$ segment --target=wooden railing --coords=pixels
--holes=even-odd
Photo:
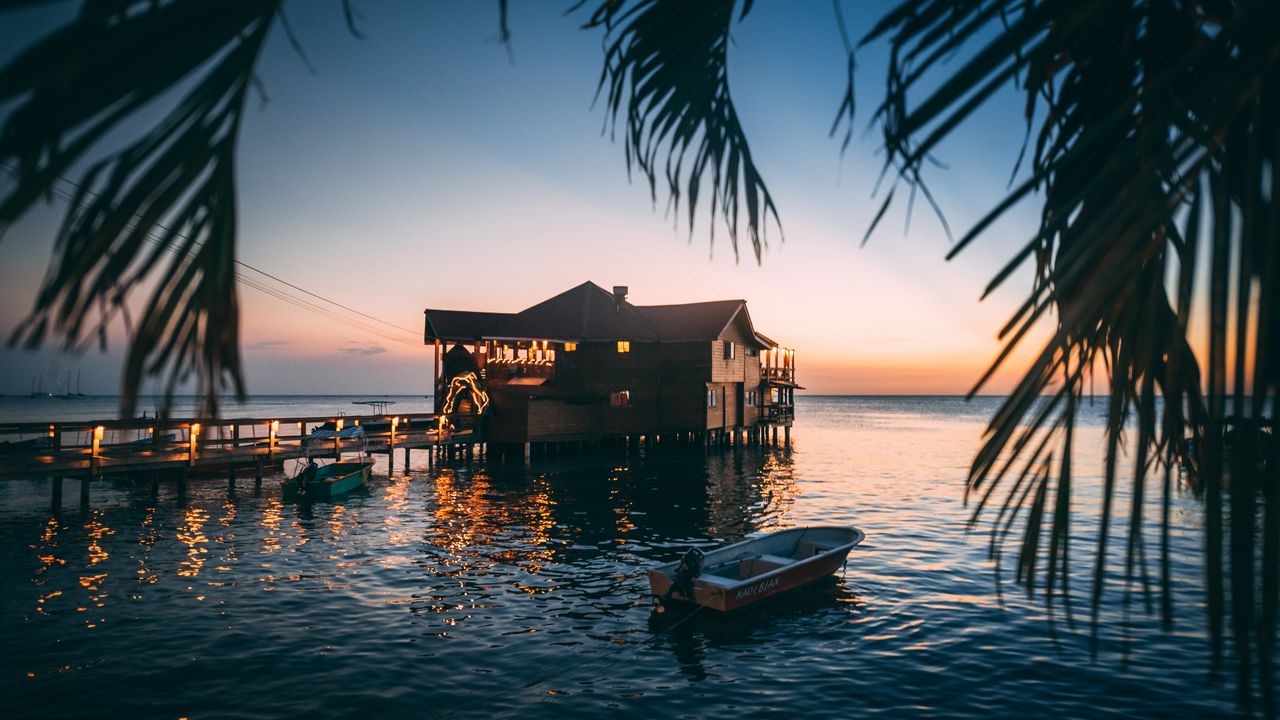
[[[761,376],[762,380],[775,380],[795,383],[795,368],[771,367],[761,366]]]

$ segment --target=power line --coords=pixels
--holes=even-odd
[[[397,342],[416,347],[420,345],[416,331],[376,317],[310,291],[240,260],[234,260],[237,266],[252,271],[292,289],[346,311],[411,335],[413,340],[353,318],[346,317],[327,308],[250,278],[238,271],[235,276],[240,283],[300,308],[385,340]],[[165,247],[175,254],[182,254],[180,250],[163,241],[152,231],[148,230],[143,237],[154,244]],[[202,243],[183,233],[177,232],[159,222],[154,222],[155,226],[200,247],[204,247]],[[95,197],[100,197],[98,193],[84,188],[81,184],[59,175],[58,179],[64,183]],[[69,203],[73,200],[72,194],[62,188],[53,187],[52,192],[63,200]],[[18,176],[17,169],[4,164],[3,169],[12,176]],[[188,260],[194,256],[187,253]]]

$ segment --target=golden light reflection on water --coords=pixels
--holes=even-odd
[[[102,543],[103,538],[113,535],[114,531],[102,524],[103,510],[94,510],[90,515],[84,526],[88,543],[87,549],[90,565],[95,565],[109,558],[109,553],[103,548]]]
[[[388,546],[398,547],[410,544],[414,540],[410,525],[400,515],[409,504],[410,490],[412,482],[412,477],[406,475],[400,482],[393,478],[384,487],[383,498],[386,504],[386,515],[383,522],[387,532],[386,542]]]
[[[204,534],[204,527],[209,519],[209,513],[201,508],[193,507],[187,509],[177,531],[177,538],[186,548],[185,557],[179,561],[177,573],[180,577],[193,578],[198,576],[206,561],[208,539]]]
[[[57,555],[58,537],[65,527],[55,518],[50,518],[45,524],[37,548],[37,557],[40,564],[37,570],[37,578],[51,567],[66,565],[68,560]]]
[[[151,553],[160,535],[155,526],[155,515],[157,510],[156,506],[147,506],[138,537],[138,543],[141,548],[138,559],[139,567],[136,572],[139,582],[146,585],[155,584],[159,579],[159,575],[150,566]],[[136,600],[142,596],[135,596]]]
[[[270,554],[278,551],[281,547],[281,540],[290,536],[282,531],[283,523],[283,502],[277,498],[269,498],[262,504],[261,515],[261,525],[265,532],[262,541],[261,553]]]

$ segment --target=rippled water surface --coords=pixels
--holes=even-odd
[[[185,498],[170,484],[95,481],[88,510],[79,505],[78,483],[67,483],[61,511],[51,512],[48,480],[0,482],[0,643],[0,717],[480,717],[484,716],[821,717],[1195,717],[1231,715],[1231,688],[1209,681],[1197,557],[1201,539],[1194,499],[1176,499],[1173,565],[1178,616],[1172,633],[1145,613],[1140,586],[1127,596],[1118,578],[1106,594],[1096,662],[1090,659],[1086,566],[1098,522],[1087,477],[1077,501],[1076,626],[1008,584],[1000,605],[983,527],[967,535],[962,480],[994,400],[802,398],[792,449],[581,456],[514,466],[464,464],[428,470],[424,453],[406,474],[376,474],[367,492],[308,507],[282,503],[273,479],[255,496],[252,479],[190,482]],[[650,618],[645,567],[675,558],[690,544],[735,540],[753,532],[817,523],[854,524],[868,534],[842,574],[727,617],[705,611],[655,624]],[[1081,435],[1077,472],[1099,473],[1101,460],[1095,417]]]

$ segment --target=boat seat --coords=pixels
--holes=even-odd
[[[766,554],[759,556],[758,560],[762,562],[779,566],[783,566],[791,564],[795,562],[795,559],[776,555]]]
[[[696,579],[705,584],[724,588],[728,588],[736,585],[739,581],[733,579],[711,574],[702,574]]]

